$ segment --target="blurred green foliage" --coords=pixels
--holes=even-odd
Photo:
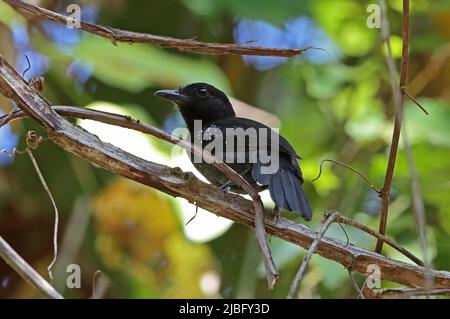
[[[243,1],[237,0],[105,1],[82,1],[82,4],[98,6],[98,22],[130,30],[223,43],[232,41],[233,29],[238,18],[258,19],[280,26],[287,20],[304,15],[311,17],[330,37],[342,52],[342,57],[334,62],[314,64],[301,55],[276,68],[260,72],[248,66],[237,56],[211,56],[125,43],[114,46],[107,40],[82,33],[79,41],[69,48],[62,47],[50,39],[34,20],[28,22],[0,1],[0,54],[14,56],[18,54],[10,32],[16,22],[28,28],[32,48],[49,58],[44,95],[55,104],[86,106],[103,100],[144,115],[155,125],[165,127],[170,123],[181,124],[175,110],[151,95],[158,88],[171,88],[197,81],[213,83],[229,94],[278,116],[282,123],[281,132],[292,144],[303,159],[301,163],[306,182],[304,188],[314,208],[315,216],[308,226],[319,229],[322,210],[334,209],[373,228],[378,228],[379,198],[360,178],[344,168],[326,165],[322,176],[312,184],[323,158],[332,158],[347,163],[360,170],[378,187],[383,184],[394,111],[387,68],[378,30],[366,27],[368,1],[350,0],[318,1],[273,0]],[[90,295],[92,274],[99,268],[112,280],[106,297],[284,297],[305,250],[274,238],[271,243],[275,260],[281,271],[282,278],[273,292],[267,291],[262,262],[251,229],[235,224],[222,235],[205,243],[194,243],[184,237],[180,209],[172,198],[116,177],[62,151],[47,141],[34,152],[61,212],[61,242],[68,226],[77,222],[75,204],[81,198],[88,198],[82,209],[89,212],[90,221],[82,232],[81,242],[73,254],[60,262],[81,264],[83,271],[82,290],[63,290],[68,297],[86,297]],[[439,269],[450,268],[450,118],[449,71],[450,5],[448,1],[422,0],[412,2],[412,29],[410,79],[411,91],[429,111],[427,117],[411,101],[405,104],[405,131],[411,145],[424,197],[433,267]],[[51,239],[53,223],[51,205],[27,157],[17,155],[14,164],[0,168],[0,233],[29,261],[44,273],[52,254]],[[422,256],[412,205],[410,172],[401,142],[394,179],[387,234],[418,256]],[[346,270],[337,263],[315,256],[299,291],[302,297],[340,298],[356,296]],[[6,265],[0,262],[0,297],[37,296]],[[398,60],[401,46],[401,1],[388,1],[394,55]],[[345,227],[351,243],[372,250],[375,240],[357,230]],[[14,131],[21,136],[21,149],[27,130],[43,131],[30,121],[14,123]],[[88,78],[81,83],[70,67],[76,61],[90,71]],[[155,151],[169,158],[172,150],[164,143],[147,136],[156,146]],[[333,225],[326,235],[346,241],[346,237],[338,225]],[[407,259],[386,247],[384,253],[392,258]],[[216,291],[206,289],[202,284],[213,287],[216,279],[217,275],[221,283]],[[0,109],[8,111],[7,102],[2,99]],[[63,266],[57,275],[63,281],[65,274]],[[286,217],[303,222],[287,212]],[[388,282],[382,282],[385,287],[394,286]],[[360,285],[364,278],[356,276]]]

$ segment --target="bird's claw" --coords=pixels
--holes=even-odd
[[[220,186],[219,188],[226,193],[228,193],[229,192],[231,188],[230,185],[230,181],[227,181],[227,182]]]

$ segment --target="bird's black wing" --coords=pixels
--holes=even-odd
[[[262,129],[267,129],[266,139],[258,139],[259,149],[266,147],[270,152],[272,143],[278,143],[279,152],[280,158],[291,163],[294,172],[303,184],[303,179],[301,170],[296,160],[301,158],[294,149],[284,137],[275,132],[269,127],[259,122],[250,119],[237,117],[229,117],[217,121],[210,124],[210,127],[216,128],[222,131],[223,136],[226,136],[226,128],[242,128],[244,131],[250,128],[253,128],[257,130]],[[262,163],[258,162],[255,166],[255,170],[260,170]],[[247,153],[250,148],[246,142],[245,146]],[[264,174],[257,179],[262,179],[264,183]],[[277,139],[272,142],[272,134]],[[224,145],[224,150],[226,149],[226,145]],[[269,133],[273,131],[273,134]]]
[[[256,153],[258,157],[252,159],[251,171],[250,178],[259,185],[268,188],[271,196],[277,207],[283,208],[297,213],[302,216],[307,220],[311,220],[312,211],[309,203],[301,187],[303,183],[302,173],[296,159],[300,158],[291,145],[281,136],[263,124],[249,119],[233,117],[222,119],[212,123],[204,131],[204,135],[209,128],[215,129],[219,129],[225,142],[227,140],[228,128],[247,130],[251,128],[256,129],[257,141],[258,145],[255,152],[255,148],[248,145],[250,140],[245,135],[244,138],[238,136],[234,143],[238,140],[243,144],[244,149],[243,153],[250,155]],[[269,167],[272,163],[263,163],[260,156],[263,149],[262,147],[267,147],[266,150],[273,156],[272,150],[274,143],[278,143],[278,156],[279,164],[278,168],[270,173],[262,168]],[[261,137],[258,133],[258,129],[267,129],[265,136]],[[227,142],[223,143],[224,152],[227,153]],[[236,146],[230,152],[236,153]],[[252,158],[249,155],[248,159]]]
[[[251,128],[259,129],[261,128],[265,129],[272,130],[271,128],[259,122],[250,119],[237,117],[227,117],[229,118],[222,119],[212,123],[211,125],[217,127],[221,129],[231,128],[235,128],[239,127],[245,130]],[[284,153],[298,159],[302,159],[301,158],[294,149],[285,138],[275,132],[275,133],[279,138],[279,147],[280,153]],[[269,144],[270,141],[258,141],[261,143],[265,142]],[[269,139],[271,134],[268,134]]]

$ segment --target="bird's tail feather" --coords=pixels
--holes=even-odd
[[[291,169],[281,167],[279,171],[272,176],[269,186],[270,194],[276,205],[287,210],[295,212],[304,217],[308,222],[312,217],[312,209],[301,187],[301,182],[297,175]]]

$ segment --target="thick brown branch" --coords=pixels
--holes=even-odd
[[[238,195],[224,192],[200,181],[191,174],[183,172],[178,168],[172,168],[143,160],[101,141],[93,135],[67,122],[64,126],[65,131],[50,132],[51,139],[63,148],[103,168],[176,197],[181,197],[211,212],[228,219],[254,227],[254,207],[252,202]],[[380,268],[383,279],[414,287],[420,287],[424,285],[425,268],[393,260],[367,250],[332,239],[324,236],[318,246],[316,252],[325,258],[333,260],[354,271],[362,274],[366,274],[367,265],[377,264]],[[0,62],[0,93],[12,98],[31,113],[33,109],[39,109],[39,116],[46,116],[53,113],[51,109],[37,93],[19,83],[6,72]],[[295,223],[281,217],[278,223],[267,217],[264,222],[266,231],[270,234],[308,249],[317,236],[316,232],[304,225]],[[102,117],[104,122],[134,129],[159,137],[166,133],[120,115],[110,114]],[[450,288],[450,273],[445,271],[433,271],[434,288]],[[66,115],[87,118],[87,110],[78,109],[69,107],[58,107],[54,109]],[[54,121],[53,114],[45,123]],[[270,215],[271,211],[265,210],[265,215]],[[12,118],[20,118],[17,113]],[[96,121],[101,117],[97,114]],[[17,84],[18,88],[14,89]]]
[[[66,150],[91,161],[94,154],[86,154],[85,148],[94,148],[106,158],[111,157],[110,152],[114,152],[114,149],[108,150],[102,150],[98,143],[100,140],[92,140],[89,135],[83,140],[76,136],[82,133],[86,133],[80,128],[71,124],[61,117],[51,108],[50,104],[28,85],[7,62],[0,55],[0,74],[6,82],[7,85],[3,87],[5,96],[12,97],[21,108],[29,115],[39,122],[47,132],[52,140]],[[269,288],[272,289],[279,275],[272,258],[265,234],[263,205],[257,191],[242,177],[227,165],[219,161],[212,155],[198,148],[194,147],[187,141],[163,132],[159,131],[156,135],[174,144],[176,144],[188,150],[192,150],[197,156],[201,156],[207,161],[219,169],[233,182],[241,187],[253,200],[255,211],[255,221],[256,235],[261,250],[263,254]],[[34,108],[25,103],[26,98],[31,98],[35,101]],[[148,129],[153,133],[156,129]],[[135,124],[139,123],[137,120]]]
[[[109,39],[115,46],[117,42],[136,43],[145,43],[167,48],[174,48],[183,51],[188,51],[206,54],[221,54],[248,55],[267,56],[292,57],[300,54],[309,48],[280,49],[249,46],[242,46],[235,44],[206,43],[189,39],[180,39],[144,33],[135,32],[117,29],[111,27],[88,23],[84,22],[80,22],[80,29],[85,31]],[[19,0],[3,0],[14,8],[21,9],[36,16],[41,19],[49,20],[66,25],[68,21],[68,17],[37,6],[32,5]]]
[[[443,295],[450,296],[450,289],[439,289],[417,288],[399,288],[395,289],[391,288],[383,289],[371,290],[370,294],[372,298],[409,298],[419,296],[432,296]]]

